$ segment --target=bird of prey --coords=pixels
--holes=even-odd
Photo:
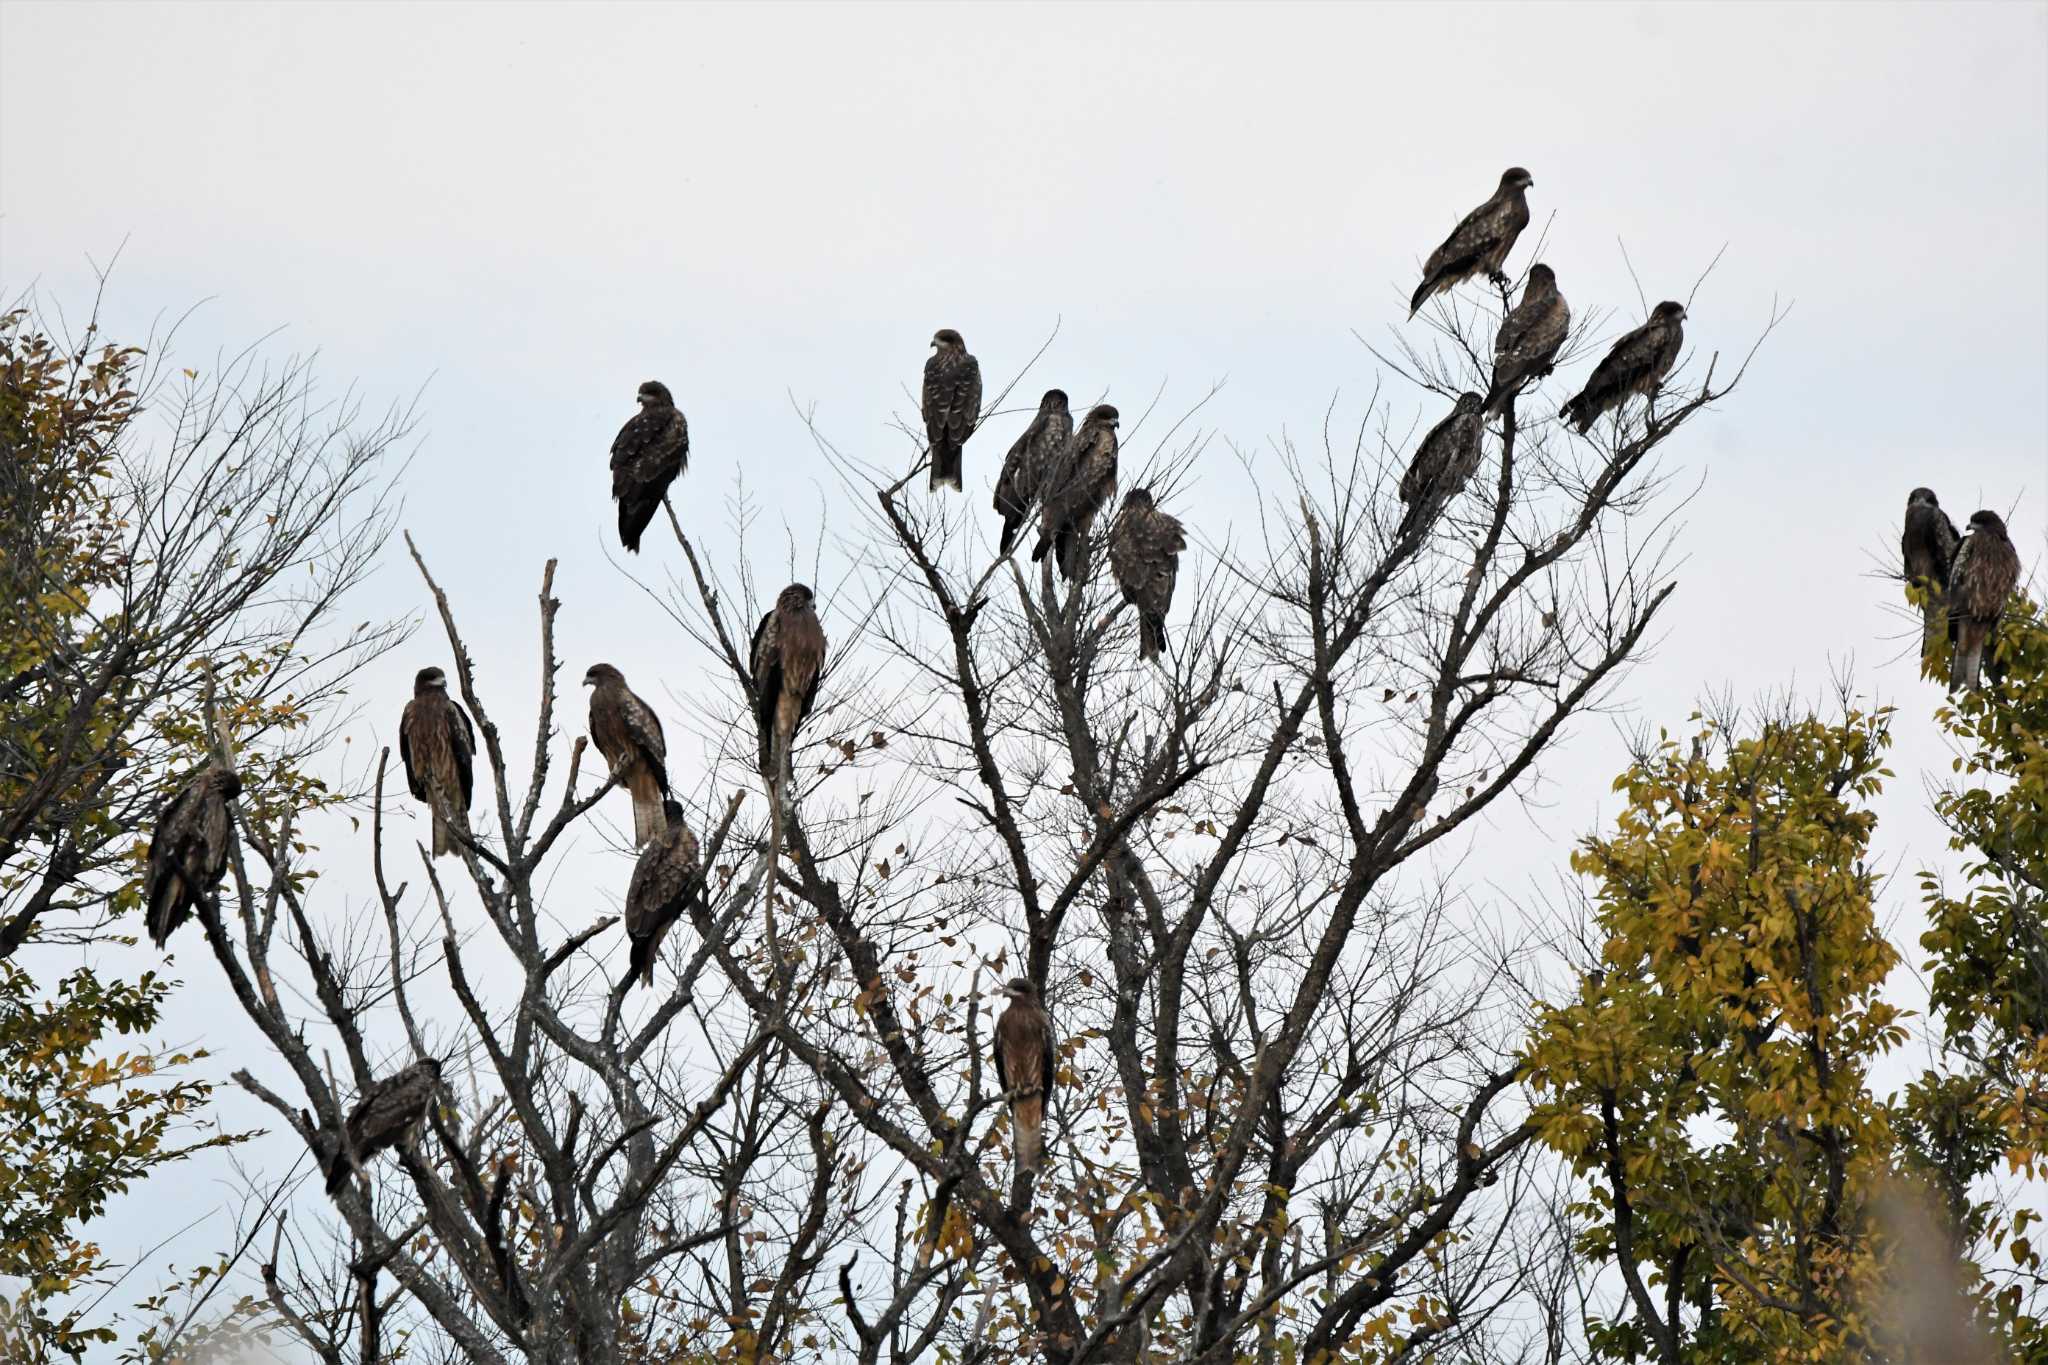
[[[1054,1083],[1054,1051],[1051,1026],[1037,986],[1026,977],[1013,978],[1002,990],[1011,1002],[998,1019],[994,1031],[993,1061],[1004,1092],[1024,1092],[1012,1101],[1013,1148],[1018,1170],[1037,1170],[1043,1157],[1043,1121]]]
[[[959,333],[949,327],[936,332],[931,343],[934,353],[925,364],[921,406],[927,433],[931,464],[929,486],[933,489],[962,487],[962,447],[979,422],[982,389],[979,361],[967,350]]]
[[[148,932],[159,949],[196,909],[212,903],[225,872],[231,847],[232,827],[227,803],[242,793],[242,780],[234,770],[214,763],[194,774],[159,813],[148,848],[143,890]]]
[[[1647,323],[1617,340],[1582,389],[1559,413],[1583,435],[1601,415],[1622,405],[1631,394],[1652,397],[1679,356],[1684,342],[1682,324],[1687,315],[1683,305],[1672,300],[1658,303]]]
[[[1981,686],[1980,672],[2005,604],[2018,582],[2020,562],[2000,515],[1990,510],[1978,510],[1969,518],[1968,532],[1955,554],[1947,587],[1950,638],[1952,650],[1951,690],[1974,690]]]
[[[998,553],[1009,555],[1018,531],[1073,434],[1073,422],[1066,393],[1054,388],[1043,395],[1037,415],[1008,451],[995,488],[994,507],[1004,519]]]
[[[404,708],[399,730],[401,754],[412,796],[427,804],[432,814],[432,852],[437,858],[450,852],[453,846],[444,812],[464,822],[472,801],[475,736],[469,717],[448,693],[444,670],[432,666],[416,673],[414,695]]]
[[[661,725],[653,710],[628,687],[620,671],[606,662],[589,667],[583,684],[593,687],[589,721],[589,735],[611,770],[629,791],[633,802],[636,846],[644,846],[664,833],[663,799],[669,788],[665,767],[665,740]]]
[[[1483,408],[1489,416],[1504,411],[1527,383],[1551,374],[1557,354],[1567,338],[1570,322],[1570,309],[1557,288],[1555,274],[1549,266],[1539,263],[1531,267],[1521,302],[1506,316],[1496,335],[1494,377]]]
[[[782,589],[773,608],[762,617],[753,636],[751,654],[762,775],[774,783],[790,770],[796,733],[814,703],[828,643],[815,610],[813,590],[799,582]],[[778,748],[783,761],[776,763]]]
[[[1049,474],[1042,488],[1041,534],[1031,556],[1034,562],[1043,560],[1050,549],[1057,548],[1057,560],[1063,577],[1072,580],[1079,572],[1094,518],[1116,492],[1119,415],[1115,407],[1105,404],[1092,408],[1060,457],[1057,470]]]
[[[1410,318],[1429,298],[1481,273],[1505,285],[1506,279],[1501,270],[1518,237],[1531,219],[1525,192],[1534,182],[1525,168],[1513,167],[1504,172],[1493,195],[1463,218],[1451,234],[1427,259],[1422,282],[1412,296]]]
[[[624,924],[631,946],[629,979],[652,985],[655,960],[666,932],[702,894],[698,874],[699,845],[695,835],[686,825],[680,805],[672,800],[664,803],[666,833],[650,842],[639,855],[625,899]]]
[[[334,1156],[328,1171],[326,1189],[330,1196],[338,1194],[352,1172],[360,1170],[377,1155],[400,1145],[425,1118],[441,1087],[441,1063],[429,1057],[371,1084],[347,1116],[342,1150]]]
[[[1140,613],[1140,660],[1158,658],[1166,646],[1165,618],[1173,596],[1180,554],[1186,547],[1184,529],[1180,520],[1156,508],[1151,490],[1139,487],[1127,495],[1109,537],[1109,559],[1114,577],[1125,601],[1133,605]]]
[[[1406,508],[1397,534],[1403,540],[1437,514],[1463,489],[1478,467],[1481,457],[1481,438],[1483,430],[1482,399],[1476,392],[1461,393],[1452,412],[1425,435],[1400,484],[1400,497]]]
[[[611,446],[612,497],[618,504],[618,523],[621,542],[629,552],[638,553],[642,535],[657,511],[671,483],[687,469],[689,444],[687,421],[664,384],[649,380],[638,389],[639,413],[623,425]]]
[[[1920,487],[1909,493],[1901,542],[1903,569],[1908,582],[1923,589],[1923,659],[1946,630],[1947,614],[1945,596],[1951,568],[1961,537],[1931,489]]]

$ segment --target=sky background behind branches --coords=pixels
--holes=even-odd
[[[328,393],[418,406],[403,516],[456,605],[499,722],[519,742],[532,712],[535,595],[543,559],[557,554],[564,687],[605,657],[663,709],[686,786],[693,760],[680,699],[718,676],[621,571],[605,456],[643,378],[667,381],[692,423],[692,469],[675,491],[684,522],[729,567],[740,480],[757,516],[747,546],[764,585],[815,574],[828,629],[843,558],[829,509],[844,496],[797,409],[851,455],[907,469],[916,449],[901,433],[933,329],[961,329],[995,392],[1058,326],[1051,349],[967,452],[967,509],[992,540],[987,500],[998,460],[1045,386],[1110,398],[1129,416],[1160,393],[1151,436],[1224,380],[1196,421],[1210,441],[1181,513],[1205,559],[1226,542],[1254,549],[1249,506],[1285,439],[1313,458],[1327,420],[1344,447],[1376,391],[1404,452],[1445,406],[1384,370],[1360,341],[1391,351],[1421,259],[1510,163],[1531,168],[1534,223],[1509,264],[1525,268],[1538,235],[1576,314],[1607,313],[1599,345],[1641,320],[1645,298],[1682,297],[1726,246],[1691,307],[1689,379],[1740,360],[1779,305],[1794,305],[1734,397],[1667,446],[1667,468],[1687,488],[1677,592],[1615,719],[1581,719],[1530,792],[1436,854],[1484,921],[1556,892],[1565,845],[1608,814],[1628,731],[1685,721],[1703,695],[1823,697],[1834,673],[1902,711],[1877,843],[1887,873],[1947,864],[1922,777],[1947,771],[1891,569],[1906,491],[1931,484],[1959,525],[1980,504],[2001,509],[2038,584],[2048,517],[2048,6],[811,8],[61,5],[0,6],[0,286],[84,321],[100,267],[119,257],[101,317],[108,337],[132,341],[183,312],[178,363],[206,369],[220,347],[318,352]],[[171,1037],[212,1047],[216,1074],[262,1060],[196,936],[179,945]],[[124,1202],[101,1235],[141,1251],[227,1199],[229,1170],[216,1161]],[[354,759],[390,741],[415,668],[447,659],[434,623],[359,685]],[[426,610],[412,567],[393,552],[348,621]],[[610,853],[588,888],[558,879],[556,913],[576,927],[613,903],[625,865]],[[663,530],[627,569],[658,588],[680,558]],[[359,850],[326,891],[325,914],[363,909]],[[1885,898],[1910,964],[1918,898],[1908,875]],[[218,1218],[173,1244],[184,1264],[221,1243]],[[1592,356],[1542,388],[1538,409],[1561,402]],[[262,1116],[224,1090],[230,1123]]]

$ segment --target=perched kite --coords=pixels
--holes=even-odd
[[[1151,491],[1140,487],[1127,494],[1110,536],[1109,557],[1113,575],[1124,599],[1140,613],[1140,660],[1150,660],[1159,656],[1166,646],[1165,618],[1174,594],[1180,553],[1186,548],[1184,529],[1180,520],[1156,508]]]
[[[650,842],[639,855],[625,899],[624,924],[631,946],[629,979],[652,985],[656,957],[666,932],[701,896],[698,840],[686,825],[680,805],[672,800],[664,803],[666,833]]]
[[[159,814],[148,849],[143,890],[148,931],[158,948],[199,908],[212,902],[225,872],[231,847],[232,827],[228,803],[242,792],[242,781],[234,770],[212,763],[191,777]]]
[[[1504,411],[1527,384],[1550,374],[1569,330],[1570,310],[1557,288],[1553,270],[1541,263],[1531,266],[1521,302],[1505,317],[1496,335],[1494,377],[1483,410],[1489,415]]]
[[[611,447],[612,497],[617,502],[621,543],[630,552],[638,553],[641,536],[655,515],[671,483],[687,469],[689,448],[688,427],[683,413],[675,405],[669,389],[657,380],[641,384],[636,397],[641,410],[621,428]]]
[[[1912,490],[1907,503],[1901,542],[1903,569],[1908,582],[1923,589],[1923,658],[1947,629],[1946,589],[1961,536],[1940,505],[1934,491],[1923,487]]]
[[[998,553],[1009,555],[1018,531],[1073,434],[1073,422],[1066,393],[1055,388],[1044,394],[1037,415],[1008,451],[995,488],[994,508],[1004,519]]]
[[[762,775],[774,783],[792,769],[795,734],[814,704],[828,644],[814,606],[814,594],[808,586],[795,582],[780,592],[775,607],[762,617],[753,636],[751,653]],[[778,743],[784,760],[779,766],[775,763]]]
[[[1955,554],[1947,586],[1947,597],[1952,655],[1951,690],[1974,690],[1981,686],[1980,671],[2006,603],[2018,583],[2020,562],[2000,515],[1990,510],[1978,510],[1968,519],[1969,532]]]
[[[925,364],[921,409],[926,427],[931,464],[929,485],[933,489],[962,487],[962,448],[980,420],[982,385],[978,360],[967,351],[959,333],[948,327],[936,332],[930,345],[937,349]]]
[[[399,732],[401,754],[412,796],[427,804],[432,814],[432,852],[437,857],[447,854],[453,846],[444,812],[465,823],[473,792],[474,729],[464,710],[449,696],[444,670],[432,666],[416,673],[414,698],[404,707]]]
[[[1410,318],[1431,297],[1481,273],[1504,285],[1506,281],[1501,268],[1530,217],[1525,191],[1534,183],[1527,170],[1514,166],[1503,173],[1494,195],[1463,218],[1448,238],[1431,254],[1424,268],[1424,279],[1412,296]]]
[[[1061,574],[1071,581],[1079,572],[1094,518],[1116,492],[1119,415],[1115,407],[1105,404],[1093,407],[1059,459],[1057,470],[1049,474],[1042,489],[1041,535],[1032,553],[1033,562],[1043,560],[1055,546]]]
[[[1404,539],[1437,514],[1464,488],[1480,464],[1483,427],[1482,400],[1476,392],[1461,393],[1452,412],[1425,435],[1400,485],[1399,495],[1406,508],[1397,535]]]
[[[338,1194],[352,1172],[360,1170],[381,1152],[400,1146],[425,1119],[441,1087],[441,1063],[428,1057],[370,1085],[347,1116],[343,1149],[331,1161],[325,1189],[330,1196]]]
[[[1018,1170],[1038,1170],[1044,1153],[1043,1124],[1055,1077],[1052,1029],[1037,986],[1027,978],[1013,978],[1002,991],[1012,1001],[997,1020],[994,1033],[993,1061],[1004,1093],[1021,1092],[1012,1102],[1013,1149]]]
[[[1559,415],[1584,435],[1601,415],[1622,405],[1630,395],[1653,396],[1679,356],[1684,343],[1682,324],[1687,315],[1684,306],[1672,300],[1658,303],[1647,323],[1618,340],[1598,365],[1582,391],[1565,405]]]
[[[630,793],[633,803],[636,846],[643,846],[664,833],[663,799],[669,788],[665,767],[665,740],[660,722],[650,707],[629,689],[621,673],[614,666],[599,662],[588,669],[583,684],[593,687],[588,728],[591,738],[608,765]]]

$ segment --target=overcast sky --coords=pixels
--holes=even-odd
[[[532,604],[542,558],[560,554],[561,654],[572,678],[597,656],[677,691],[696,679],[614,564],[605,450],[643,378],[670,384],[693,428],[683,515],[714,525],[736,474],[804,540],[834,479],[790,408],[795,399],[846,449],[893,462],[907,450],[890,430],[939,325],[961,329],[992,379],[1011,377],[1058,322],[1060,337],[1030,381],[1138,406],[1163,383],[1169,408],[1228,380],[1208,410],[1215,481],[1180,510],[1220,542],[1244,474],[1230,453],[1315,434],[1332,399],[1353,418],[1382,375],[1353,332],[1383,345],[1428,251],[1511,163],[1531,168],[1537,229],[1574,310],[1611,309],[1610,335],[1641,319],[1620,242],[1650,298],[1682,297],[1725,244],[1687,324],[1697,363],[1747,350],[1779,301],[1796,304],[1736,395],[1667,448],[1700,492],[1685,513],[1679,588],[1654,656],[1623,685],[1637,721],[1678,725],[1703,693],[1821,692],[1849,664],[1866,694],[1904,707],[1879,844],[1888,869],[1942,862],[1918,772],[1942,762],[1891,585],[1874,580],[1910,487],[1931,484],[1959,523],[1980,504],[2004,510],[2030,573],[2048,539],[2048,6],[1084,7],[678,9],[638,7],[11,5],[0,8],[0,286],[81,310],[95,265],[121,253],[105,316],[115,338],[204,300],[181,339],[183,365],[278,329],[277,350],[318,350],[324,379],[380,402],[419,397],[420,437],[405,508],[508,711],[531,704]],[[1504,899],[1555,877],[1558,843],[1592,827],[1622,755],[1615,724],[1580,724],[1537,813],[1496,817],[1491,884]],[[139,1250],[219,1202],[211,1168],[168,1197],[126,1202],[105,1240]],[[388,742],[413,669],[446,653],[426,636],[366,679],[361,744]],[[212,964],[190,943],[175,1023],[217,1049],[221,1074],[251,1059],[232,1024],[197,997]],[[350,620],[424,606],[410,568],[392,559]],[[968,495],[979,507],[1018,415],[968,446]],[[1404,427],[1426,404],[1393,379],[1385,393]]]

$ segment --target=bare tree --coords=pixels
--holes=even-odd
[[[1466,893],[1417,859],[1534,782],[1573,718],[1605,705],[1669,600],[1672,488],[1658,461],[1666,441],[1735,385],[1709,358],[1580,439],[1508,406],[1469,488],[1405,527],[1395,495],[1407,445],[1378,396],[1349,439],[1240,457],[1263,489],[1255,524],[1204,546],[1161,665],[1137,663],[1135,619],[1100,572],[1105,516],[1073,582],[994,553],[988,520],[910,491],[924,468],[880,470],[813,432],[858,511],[834,527],[844,573],[817,593],[833,651],[780,800],[761,781],[747,639],[778,585],[707,562],[670,511],[683,567],[656,599],[730,684],[689,699],[707,770],[686,815],[703,840],[704,891],[665,948],[667,990],[634,1001],[610,917],[551,938],[545,877],[563,839],[612,785],[583,775],[580,738],[559,789],[551,563],[540,594],[542,673],[530,779],[520,792],[449,604],[426,574],[482,738],[487,816],[462,840],[459,890],[422,853],[422,894],[391,880],[381,818],[370,829],[383,933],[342,943],[301,903],[286,824],[249,823],[237,914],[211,929],[220,966],[303,1095],[240,1076],[328,1166],[353,1096],[401,1064],[436,1056],[453,1082],[423,1134],[339,1194],[345,1254],[266,1281],[273,1313],[326,1358],[371,1358],[396,1314],[464,1359],[846,1358],[1093,1361],[1330,1359],[1361,1342],[1404,1353],[1558,1359],[1561,1223],[1532,1160],[1516,1069],[1525,1020],[1524,943],[1475,930]],[[1012,1169],[1005,1093],[988,1064],[990,983],[1015,973],[1040,983],[1059,1037],[1044,1170]],[[1424,394],[1427,422],[1459,391],[1487,389],[1493,308],[1434,311],[1441,342],[1387,362]],[[1168,425],[1154,407],[1125,433],[1124,478],[1170,499],[1212,444],[1196,410]],[[300,1014],[276,974],[289,967],[319,1010]]]

